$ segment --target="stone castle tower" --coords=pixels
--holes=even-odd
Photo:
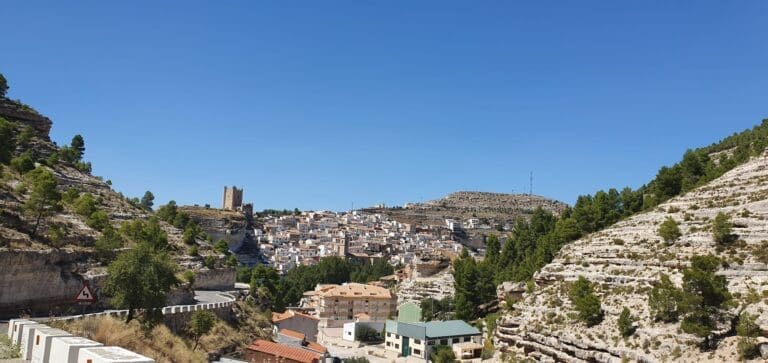
[[[234,186],[231,188],[225,186],[224,189],[223,200],[223,204],[222,208],[229,210],[238,210],[242,206],[243,194],[243,189],[239,189]]]

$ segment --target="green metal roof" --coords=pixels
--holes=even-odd
[[[476,335],[480,335],[481,333],[478,329],[461,320],[452,320],[448,321],[433,321],[425,323],[426,325],[426,336],[431,338],[459,336]]]
[[[481,333],[478,329],[461,320],[423,322],[411,323],[407,323],[388,320],[386,323],[386,331],[391,333],[416,339],[431,339],[447,337],[480,335]]]

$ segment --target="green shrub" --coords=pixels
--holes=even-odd
[[[214,245],[214,250],[219,253],[223,254],[228,255],[231,253],[229,249],[229,247],[227,241],[223,239],[218,240]]]
[[[432,352],[430,356],[432,362],[437,363],[455,363],[456,359],[455,355],[451,347],[443,345],[435,347]]]
[[[758,344],[756,338],[761,335],[761,330],[756,321],[757,316],[746,313],[742,313],[739,318],[739,321],[736,328],[737,333],[740,338],[737,346],[737,350],[741,359],[746,360],[756,358],[759,354]]]
[[[204,258],[204,266],[210,269],[214,269],[215,267],[215,259],[213,256],[209,255]]]
[[[239,263],[235,255],[229,255],[225,263],[227,267],[236,267],[238,264]]]
[[[88,217],[92,214],[97,211],[96,201],[92,194],[88,193],[84,193],[74,201],[73,206],[74,211],[78,214],[82,216]]]
[[[600,300],[594,293],[592,284],[587,279],[580,275],[578,279],[571,287],[569,293],[569,297],[577,312],[579,319],[587,324],[587,326],[592,326],[600,323],[603,318],[603,312]]]
[[[618,327],[620,334],[624,337],[628,337],[634,334],[636,328],[634,325],[634,318],[631,316],[630,311],[627,307],[624,307],[620,316],[618,320]]]
[[[682,291],[674,286],[668,275],[661,274],[660,283],[654,286],[649,293],[648,303],[651,316],[654,320],[668,323],[677,321],[681,312],[680,305],[682,295]]]
[[[95,243],[95,249],[98,259],[104,263],[108,263],[114,259],[116,255],[116,250],[124,246],[124,240],[121,234],[114,228],[109,225],[102,229],[102,235]]]
[[[85,223],[90,227],[100,231],[104,230],[108,226],[110,225],[109,218],[105,211],[97,210],[90,215]]]
[[[17,157],[16,157],[11,160],[11,167],[19,173],[24,174],[34,169],[35,165],[33,158],[29,152],[26,152]]]
[[[679,239],[682,235],[677,222],[671,217],[667,217],[664,222],[660,226],[658,232],[659,236],[661,236],[666,243],[670,244]]]
[[[724,213],[720,212],[715,218],[712,223],[712,228],[713,238],[716,242],[720,244],[724,244],[729,243],[734,241],[736,236],[732,235],[732,225],[728,216]]]
[[[184,270],[183,277],[184,281],[186,281],[191,288],[194,285],[195,281],[195,276],[194,272],[190,270],[186,270],[185,272]]]
[[[367,326],[362,325],[358,325],[355,331],[355,339],[358,341],[364,342],[366,343],[379,342],[383,340],[380,334],[377,330]]]

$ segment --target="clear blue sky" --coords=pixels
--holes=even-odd
[[[86,158],[94,163],[94,174],[113,180],[115,188],[131,197],[153,190],[159,204],[173,198],[181,204],[219,204],[224,184],[245,187],[245,198],[257,208],[346,209],[381,202],[393,204],[436,198],[455,190],[527,191],[529,170],[535,173],[534,193],[572,203],[578,195],[609,187],[638,186],[651,179],[661,165],[676,162],[687,148],[705,145],[758,123],[768,115],[768,1],[528,1],[220,1],[216,2],[94,1],[18,1],[3,2],[0,68],[11,84],[10,96],[30,104],[54,120],[53,139],[66,144],[76,132],[86,137]]]

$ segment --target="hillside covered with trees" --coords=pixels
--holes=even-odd
[[[635,214],[651,210],[663,202],[692,190],[709,182],[764,152],[768,143],[768,120],[764,120],[761,124],[751,129],[737,133],[709,146],[687,151],[679,162],[671,166],[661,167],[654,179],[637,189],[630,188],[601,190],[591,195],[579,196],[575,205],[558,216],[540,208],[535,210],[528,220],[519,218],[501,246],[498,237],[487,238],[485,261],[479,263],[469,262],[470,257],[461,258],[454,263],[456,289],[456,316],[465,319],[477,318],[481,312],[471,307],[486,304],[495,298],[495,291],[490,288],[504,281],[527,281],[546,264],[551,262],[562,246],[581,237],[601,230]]]

